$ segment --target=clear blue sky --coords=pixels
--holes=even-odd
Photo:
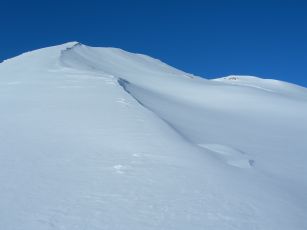
[[[158,58],[171,65],[194,74],[209,78],[218,77],[231,74],[243,74],[283,80],[307,86],[307,0],[213,0],[209,1],[183,0],[160,0],[150,1],[130,0],[96,1],[42,0],[38,1],[30,0],[26,1],[2,0],[0,7],[0,60],[12,57],[26,51],[75,40],[91,46],[111,46],[120,48],[133,52],[143,53]]]

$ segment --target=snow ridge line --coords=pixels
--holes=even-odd
[[[194,142],[193,142],[188,138],[179,130],[175,127],[169,122],[163,118],[149,107],[139,100],[128,88],[129,84],[130,85],[132,84],[128,81],[124,79],[119,77],[117,80],[118,83],[126,93],[127,93],[134,99],[143,107],[148,110],[161,120],[175,132],[185,141],[198,148],[200,147],[196,146]]]

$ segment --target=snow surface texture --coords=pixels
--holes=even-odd
[[[212,80],[203,79],[178,70],[150,57],[113,48],[94,48],[74,42],[23,54],[0,63],[0,230],[45,230],[49,229],[70,230],[148,230],[152,229],[175,230],[229,230],[233,229],[252,230],[306,230],[307,224],[307,89],[283,82],[246,76],[233,76]]]

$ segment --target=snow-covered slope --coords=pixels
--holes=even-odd
[[[245,76],[232,76],[211,81],[185,73],[148,56],[130,53],[114,48],[93,48],[74,42],[62,45],[33,51],[5,61],[0,64],[0,207],[1,229],[9,230],[40,229],[72,229],[93,230],[97,229],[136,230],[158,229],[175,230],[272,229],[302,230],[307,228],[307,115],[307,89],[284,82]]]

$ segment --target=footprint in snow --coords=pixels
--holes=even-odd
[[[117,102],[127,106],[130,105],[130,101],[129,103],[125,98],[119,98],[115,101]]]
[[[127,169],[127,167],[120,164],[116,165],[114,165],[113,168],[114,169],[116,173],[120,174],[124,174],[126,169]]]
[[[105,83],[109,85],[116,85],[115,81],[113,80],[107,80],[109,79],[105,80]]]
[[[132,156],[137,158],[141,157],[141,154],[137,153],[133,153],[135,154],[132,154]]]

